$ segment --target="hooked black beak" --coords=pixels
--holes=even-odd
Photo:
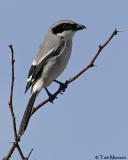
[[[86,29],[86,26],[79,24],[76,26],[76,31]]]

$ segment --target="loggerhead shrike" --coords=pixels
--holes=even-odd
[[[61,21],[57,21],[54,25],[53,24],[46,34],[43,41],[40,46],[37,54],[33,62],[28,74],[28,78],[26,87],[25,92],[25,94],[30,87],[31,87],[32,94],[29,100],[25,111],[20,125],[19,132],[20,137],[24,132],[28,124],[31,114],[32,108],[34,104],[36,98],[42,88],[45,88],[46,91],[49,96],[49,100],[52,102],[54,99],[53,95],[48,91],[47,87],[54,81],[61,85],[63,85],[63,83],[56,80],[56,79],[64,70],[69,60],[71,54],[72,46],[72,39],[77,30],[78,31],[86,28],[85,26],[77,23],[70,20],[59,20]]]

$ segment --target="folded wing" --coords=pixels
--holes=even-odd
[[[64,41],[66,40],[62,39],[59,44],[57,48],[56,49],[52,48],[47,54],[44,54],[46,55],[42,57],[37,64],[33,61],[33,63],[29,71],[28,75],[27,84],[25,90],[25,94],[28,90],[32,85],[33,84],[36,82],[41,75],[43,71],[44,66],[48,63],[49,59],[53,57],[58,56],[61,54],[65,47],[66,42]]]

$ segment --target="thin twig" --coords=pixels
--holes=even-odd
[[[9,159],[12,155],[17,145],[18,144],[13,143],[13,144],[8,153],[4,158],[3,156],[3,160],[9,160]]]
[[[16,146],[19,153],[22,159],[23,160],[27,160],[24,156],[22,151],[17,141],[17,146]]]
[[[96,53],[88,65],[86,65],[83,69],[73,76],[71,77],[67,80],[66,81],[65,83],[68,85],[74,81],[78,78],[90,68],[93,67],[95,62],[97,58],[100,54],[101,52],[108,44],[113,38],[116,34],[117,36],[118,31],[115,29],[110,36],[103,44],[104,45],[99,45],[98,50],[97,49]],[[50,99],[49,98],[45,99],[45,100],[34,107],[33,108],[31,115],[32,116],[36,111],[47,103],[48,103]],[[62,87],[61,89],[60,87],[55,93],[56,96],[63,91]]]
[[[9,151],[7,156],[2,159],[7,160],[11,157],[11,154],[12,156],[14,149],[15,151],[15,148],[16,146],[22,159],[23,160],[24,158],[24,156],[18,143],[20,140],[18,136],[17,136],[16,121],[16,120],[13,107],[13,92],[14,88],[15,72],[15,65],[14,67],[15,62],[14,55],[14,51],[12,45],[9,45],[9,47],[11,51],[10,59],[11,63],[11,74],[12,76],[11,81],[11,85],[10,94],[9,101],[8,103],[11,114],[13,124],[13,128],[15,140],[15,142],[13,142],[13,146],[12,147]]]
[[[32,148],[25,160],[28,160],[34,149]]]
[[[22,160],[26,160],[26,158],[24,156],[18,143],[19,143],[20,139],[19,135],[18,137],[17,135],[17,139],[14,143],[13,141],[13,144],[9,151],[8,150],[8,154],[4,157],[3,158],[2,160],[9,160],[11,157],[15,149],[17,148]]]
[[[14,64],[15,62],[14,57],[14,53],[12,45],[9,45],[9,46],[11,50],[11,54],[10,59],[11,57],[11,73],[12,77],[11,84],[10,96],[8,104],[10,109],[11,114],[13,123],[13,127],[15,140],[17,139],[17,133],[16,124],[16,120],[13,108],[13,101],[12,103],[13,99],[13,95],[14,81],[15,77],[14,72]]]

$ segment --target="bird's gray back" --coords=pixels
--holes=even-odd
[[[56,50],[58,47],[60,43],[61,39],[61,38],[51,33],[51,31],[47,32],[47,33],[44,38],[42,42],[39,47],[38,52],[37,50],[37,54],[34,60],[36,63],[37,65],[41,59],[49,52],[53,49]]]

